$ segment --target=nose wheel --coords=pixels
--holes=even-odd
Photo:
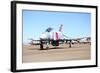
[[[46,42],[46,49],[44,49],[43,42],[43,40],[40,40],[40,50],[44,50],[49,49],[48,42]]]

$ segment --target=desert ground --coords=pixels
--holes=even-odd
[[[61,61],[76,60],[86,60],[91,59],[91,46],[88,42],[88,44],[73,44],[71,48],[70,49],[68,44],[61,44],[60,46],[56,47],[55,47],[51,45],[49,45],[49,49],[47,50],[40,50],[39,51],[40,47],[39,45],[23,45],[22,59],[23,63],[27,63],[38,62],[46,62],[57,61]]]

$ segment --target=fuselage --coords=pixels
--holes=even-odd
[[[63,39],[62,33],[58,31],[59,32],[55,31],[51,31],[53,32],[45,32],[41,34],[40,39],[45,40],[52,40],[51,43],[53,46],[59,46],[59,40]]]
[[[61,24],[58,31],[50,27],[46,29],[46,31],[41,34],[40,39],[43,40],[48,40],[46,41],[51,40],[52,40],[51,43],[53,46],[59,46],[59,40],[63,39],[62,30],[62,26],[64,25]]]

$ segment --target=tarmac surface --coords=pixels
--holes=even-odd
[[[27,63],[38,62],[46,62],[57,61],[61,61],[76,60],[86,60],[91,59],[91,46],[88,42],[88,44],[73,44],[71,48],[70,49],[68,44],[61,44],[60,46],[56,47],[49,45],[49,49],[45,50],[40,50],[39,51],[40,47],[39,45],[23,45],[23,51],[22,56],[23,58],[22,59],[23,63]]]

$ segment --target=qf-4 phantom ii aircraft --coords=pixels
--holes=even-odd
[[[45,32],[43,32],[40,36],[40,40],[36,40],[30,39],[31,40],[30,44],[33,45],[40,45],[40,50],[44,50],[44,49],[43,45],[46,44],[46,48],[48,49],[49,48],[49,44],[51,44],[53,46],[58,46],[61,44],[59,43],[64,43],[65,42],[69,44],[69,46],[70,48],[72,43],[73,45],[73,41],[76,42],[78,42],[79,43],[81,39],[85,39],[83,38],[70,39],[69,40],[67,36],[62,33],[62,31],[63,25],[61,24],[58,31],[56,31],[52,28],[50,27],[45,30]],[[63,38],[65,37],[68,39]]]

